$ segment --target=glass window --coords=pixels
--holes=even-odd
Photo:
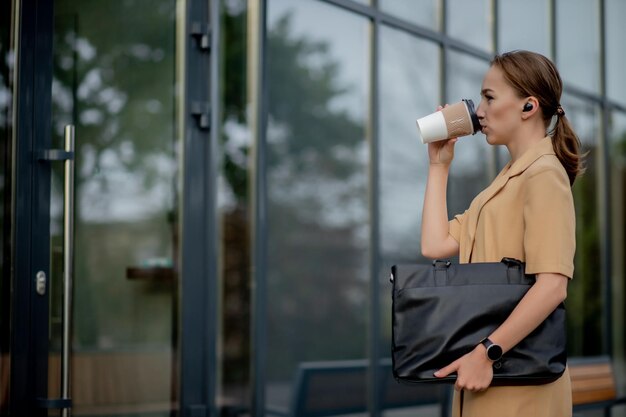
[[[306,407],[308,415],[316,410],[322,398],[338,410],[365,405],[366,398],[367,334],[368,330],[369,244],[368,173],[369,150],[367,137],[369,90],[369,21],[325,2],[311,1],[272,0],[268,3],[267,52],[268,124],[267,128],[268,234],[267,304],[268,308],[266,369],[267,373],[266,399],[268,410],[289,408],[292,393],[297,399],[293,406]],[[306,370],[329,370],[326,378],[318,374],[305,392],[303,385],[295,385],[297,373]],[[321,393],[331,383],[342,391],[349,390],[355,395],[330,397]],[[360,367],[360,374],[350,374],[347,363]],[[320,22],[324,22],[324,30],[320,30]]]
[[[420,220],[428,168],[427,146],[421,143],[416,125],[416,119],[433,112],[441,102],[439,91],[440,80],[439,47],[434,43],[422,40],[392,29],[382,27],[380,34],[380,82],[379,86],[380,138],[380,195],[381,241],[383,256],[412,260],[420,255]]]
[[[481,49],[488,51],[493,51],[492,26],[494,20],[492,13],[491,0],[447,0],[446,5],[448,35]]]
[[[616,369],[615,375],[621,392],[626,391],[626,365],[625,361],[626,343],[625,324],[626,312],[624,304],[626,297],[626,286],[623,279],[626,274],[626,164],[626,113],[614,111],[611,118],[609,151],[610,165],[610,179],[611,223],[610,231],[611,235],[612,249],[611,257],[612,261],[611,273],[613,313],[612,317],[613,359]]]
[[[421,26],[436,30],[440,30],[440,10],[441,12],[440,0],[380,0],[379,4],[382,11],[396,16]]]
[[[463,212],[468,208],[474,197],[478,194],[490,183],[496,174],[492,147],[487,144],[485,136],[480,132],[474,135],[461,138],[455,146],[455,157],[451,167],[448,188],[448,209],[450,217]],[[447,94],[446,102],[451,104],[465,98],[472,99],[477,108],[480,102],[480,92],[484,76],[489,67],[488,62],[476,59],[470,56],[455,52],[449,52],[447,61],[448,65]]]
[[[11,151],[11,119],[12,87],[10,80],[12,72],[12,58],[11,31],[12,1],[5,1],[0,4],[0,416],[8,415],[8,399],[10,375],[10,342],[11,272],[11,193],[11,172],[12,168]]]
[[[223,69],[221,82],[223,106],[221,133],[221,161],[218,179],[218,214],[221,222],[220,279],[222,291],[220,341],[219,353],[221,386],[218,392],[220,397],[217,402],[222,406],[225,414],[237,414],[235,410],[250,409],[250,336],[251,314],[250,265],[251,207],[249,199],[250,157],[251,138],[246,116],[246,52],[247,44],[246,30],[247,20],[246,0],[224,2],[222,21],[222,47],[220,53]]]
[[[602,271],[601,264],[600,229],[599,192],[599,175],[602,165],[599,145],[600,131],[600,109],[593,103],[568,95],[563,95],[561,102],[572,125],[582,144],[582,152],[588,152],[585,160],[586,172],[576,180],[573,190],[576,213],[576,238],[577,242],[574,277],[569,286],[567,303],[568,317],[568,353],[573,356],[589,356],[603,353],[601,344],[597,341],[602,340],[603,302],[602,296],[603,278],[598,271]]]
[[[591,92],[600,92],[600,49],[599,0],[557,0],[556,13],[557,20],[556,25],[557,52],[556,53],[557,63],[564,81],[566,83]]]
[[[624,73],[626,66],[626,48],[624,48],[624,39],[626,39],[626,25],[624,25],[624,18],[626,15],[626,3],[622,0],[605,0],[606,15],[605,13],[606,24],[605,28],[606,44],[607,95],[612,99],[620,101],[622,105],[626,105],[626,77],[624,77]]]
[[[499,52],[504,52],[519,49],[523,49],[537,52],[549,57],[550,55],[550,17],[549,4],[544,0],[526,0],[522,2],[516,1],[499,0],[498,5],[498,44]],[[532,30],[529,30],[529,22],[532,22]]]
[[[417,38],[393,29],[382,27],[380,32],[379,131],[379,191],[381,255],[381,279],[379,283],[381,320],[380,350],[387,357],[391,341],[391,300],[389,296],[390,286],[388,279],[390,268],[394,263],[427,262],[421,255],[420,242],[421,214],[428,170],[428,147],[420,142],[415,120],[434,111],[441,102],[439,89],[440,83],[440,48],[434,43]],[[410,413],[419,416],[444,396],[445,386],[429,387],[424,386],[408,387],[397,385],[390,376],[390,370],[383,367],[382,372],[389,376],[386,387],[393,386],[395,401],[407,404],[416,403],[413,398],[421,398],[424,404],[417,408],[411,407]]]

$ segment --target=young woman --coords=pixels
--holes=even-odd
[[[455,139],[429,144],[430,165],[424,203],[421,244],[423,255],[429,258],[445,258],[458,255],[461,263],[478,262],[498,262],[504,257],[516,258],[526,263],[526,273],[537,274],[536,282],[507,319],[484,342],[477,345],[474,350],[438,371],[435,375],[441,377],[457,373],[453,410],[454,416],[471,417],[553,417],[572,416],[570,376],[568,370],[554,383],[536,386],[489,387],[493,377],[492,359],[487,355],[487,346],[498,345],[505,354],[533,330],[566,298],[568,281],[572,278],[575,247],[575,216],[571,186],[582,170],[579,152],[580,142],[571,127],[560,104],[562,81],[553,63],[542,55],[526,51],[516,51],[496,56],[483,80],[480,105],[476,111],[489,144],[506,146],[512,158],[491,184],[473,200],[468,210],[449,221],[447,215],[446,190],[449,168],[453,159]]]

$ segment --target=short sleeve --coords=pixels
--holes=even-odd
[[[456,241],[460,243],[460,239],[463,221],[466,215],[467,211],[462,214],[456,215],[453,219],[449,221],[449,233]]]
[[[568,178],[564,171],[554,166],[548,166],[535,173],[527,180],[524,199],[524,248],[527,273],[559,273],[572,279],[574,270],[575,238],[575,213],[572,194]]]

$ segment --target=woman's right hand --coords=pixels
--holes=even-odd
[[[454,146],[458,139],[459,138],[454,138],[446,140],[432,142],[428,144],[428,149],[430,164],[433,165],[450,165],[453,159],[454,155]],[[438,106],[436,111],[439,111],[444,107]]]

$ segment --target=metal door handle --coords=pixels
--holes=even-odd
[[[62,317],[63,327],[62,349],[61,368],[62,366],[61,381],[61,395],[63,399],[70,399],[70,363],[71,329],[72,299],[73,277],[74,233],[74,178],[75,158],[65,160],[64,181],[64,233],[63,292],[63,313]],[[65,126],[65,145],[64,150],[70,154],[74,154],[75,140],[75,128],[72,124]],[[63,417],[70,417],[70,408],[64,408],[62,412]]]
[[[70,417],[72,404],[70,393],[70,364],[71,328],[73,272],[74,238],[74,177],[75,155],[74,151],[75,129],[74,125],[66,125],[64,132],[65,143],[63,150],[54,149],[42,151],[37,154],[39,160],[50,161],[64,161],[64,193],[63,244],[64,248],[63,265],[63,296],[62,329],[61,378],[61,398],[56,399],[38,398],[37,403],[39,407],[61,409],[63,417]],[[37,278],[37,290],[40,295],[45,295],[45,272],[39,271]]]

